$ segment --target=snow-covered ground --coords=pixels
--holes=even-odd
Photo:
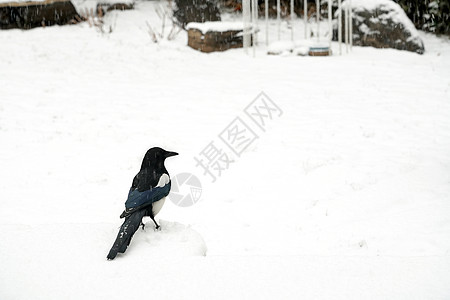
[[[221,53],[202,54],[187,47],[186,32],[181,32],[175,40],[152,43],[145,21],[160,31],[160,22],[153,9],[157,2],[137,3],[135,11],[113,12],[105,20],[114,32],[105,35],[86,23],[72,26],[0,31],[0,299],[135,299],[139,297],[166,299],[450,299],[450,45],[449,40],[421,33],[427,51],[424,55],[395,50],[354,47],[349,55],[326,57],[268,56],[260,45],[254,59],[239,48]],[[151,220],[144,231],[138,230],[126,254],[108,262],[105,258],[121,224],[120,216],[132,178],[137,172],[146,149],[156,145],[181,154],[165,163],[172,176],[184,172],[194,173],[202,180],[202,200],[186,209],[167,201],[159,216],[162,232],[153,232]],[[237,115],[248,121],[242,111],[263,90],[284,112],[269,123],[266,132],[256,131],[259,137],[213,184],[193,159],[212,141],[221,146],[218,136]],[[290,37],[286,22],[282,28],[283,36]],[[296,33],[302,34],[301,22],[296,22]],[[272,22],[273,38],[277,29]]]

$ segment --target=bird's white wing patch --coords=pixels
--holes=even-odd
[[[157,186],[158,187],[162,187],[166,185],[168,182],[169,184],[170,179],[168,175],[164,173],[160,178],[158,183]]]

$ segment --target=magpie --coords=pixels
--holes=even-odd
[[[178,155],[178,153],[167,151],[158,147],[153,147],[147,151],[143,159],[140,170],[134,178],[125,203],[125,209],[120,216],[120,218],[125,218],[114,243],[107,257],[108,261],[114,259],[118,253],[124,253],[129,245],[132,237],[140,225],[145,226],[142,222],[143,216],[149,216],[155,224],[157,230],[160,228],[154,218],[160,211],[165,201],[165,197],[169,194],[171,186],[171,182],[169,174],[164,165],[165,159],[172,156]]]

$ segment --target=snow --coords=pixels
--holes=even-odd
[[[351,5],[353,10],[354,9],[360,11],[367,10],[371,11],[376,9],[377,7],[381,6],[385,7],[389,9],[395,9],[395,8],[397,4],[391,0],[352,0],[351,2],[349,1],[343,1],[342,4],[343,8],[347,8],[347,5]]]
[[[196,29],[200,31],[204,34],[210,31],[216,32],[237,31],[242,31],[243,29],[243,22],[226,22],[213,21],[209,22],[200,23],[196,22],[191,22],[187,24],[186,28],[187,30],[192,29]]]
[[[151,42],[145,21],[158,29],[162,25],[154,10],[157,1],[136,3],[135,11],[111,12],[105,18],[105,26],[113,26],[112,34],[104,34],[86,23],[72,26],[0,31],[0,43],[3,57],[0,61],[0,238],[1,244],[0,299],[114,299],[150,297],[160,299],[450,299],[450,269],[450,40],[419,32],[428,49],[424,55],[389,49],[355,47],[348,55],[325,57],[269,56],[261,31],[255,59],[240,49],[204,54],[187,47],[187,35],[184,31],[171,41]],[[147,229],[138,231],[126,253],[109,262],[105,259],[121,224],[120,216],[131,183],[147,150],[154,145],[180,153],[165,163],[171,176],[184,172],[194,173],[202,182],[202,199],[187,209],[167,201],[157,218],[163,230],[155,233],[153,222],[145,219]],[[259,138],[213,184],[193,160],[263,90],[283,111],[283,115],[271,121],[265,132],[258,131]],[[281,41],[291,38],[287,22],[283,22]],[[295,35],[303,36],[302,20],[295,20]],[[272,42],[276,39],[277,23],[270,21]],[[333,53],[337,53],[337,43],[332,43]],[[235,17],[225,15],[226,22]]]
[[[276,54],[274,55],[292,52],[295,46],[294,42],[290,41],[276,41],[272,43],[271,43],[268,48],[268,53],[271,54]]]
[[[100,0],[96,1],[88,0],[71,0],[72,3],[76,9],[78,13],[83,13],[87,10],[93,9],[94,11],[96,8],[98,3],[99,4],[107,5],[110,4],[110,5],[117,4],[125,4],[132,5],[136,2],[133,0]]]
[[[267,53],[273,55],[281,55],[286,56],[291,54],[295,55],[299,55],[303,56],[308,55],[309,50],[312,48],[328,48],[329,44],[328,42],[313,40],[298,40],[294,41],[284,40],[278,40],[280,41],[275,41],[269,44],[267,48]]]

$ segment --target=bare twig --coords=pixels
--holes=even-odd
[[[182,28],[177,25],[174,22],[173,25],[172,29],[167,38],[169,41],[175,39],[175,38],[182,30]]]
[[[79,22],[83,21],[87,21],[89,25],[89,27],[94,27],[98,28],[101,33],[105,33],[105,31],[103,27],[104,24],[103,17],[104,16],[102,8],[99,5],[96,10],[96,12],[94,15],[94,8],[85,8],[83,12],[82,10],[81,18],[77,16],[75,17]],[[110,32],[112,32],[112,30],[110,27]]]
[[[157,36],[149,23],[146,20],[146,23],[148,27],[148,31],[150,36],[151,36],[152,40],[154,43],[158,43],[159,42]]]
[[[170,41],[174,39],[182,29],[177,23],[174,19],[171,9],[168,9],[161,5],[160,5],[155,8],[155,12],[161,21],[161,32],[155,32],[149,23],[146,21],[148,27],[148,31],[154,43],[158,43],[160,40],[165,38],[166,19],[170,21],[172,25],[171,29],[166,38]],[[169,5],[171,8],[171,1],[169,0]]]

